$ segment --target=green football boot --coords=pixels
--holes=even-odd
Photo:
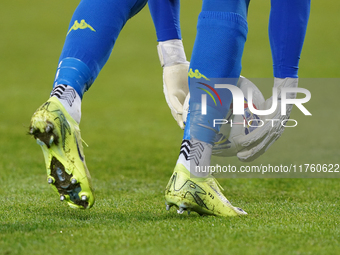
[[[165,191],[166,209],[169,210],[171,206],[175,206],[178,208],[177,213],[182,214],[186,209],[190,214],[190,211],[194,211],[201,215],[229,216],[246,215],[247,213],[240,208],[233,207],[220,190],[219,185],[216,179],[212,177],[206,178],[191,178],[188,170],[181,164],[177,164],[167,186]]]
[[[92,187],[90,174],[86,166],[85,160],[85,156],[83,152],[82,141],[78,123],[71,117],[56,97],[51,97],[48,101],[41,106],[33,115],[31,121],[29,129],[29,134],[33,136],[42,149],[45,161],[47,172],[47,181],[59,195],[61,201],[67,201],[68,205],[73,208],[85,209],[93,206],[95,200]]]

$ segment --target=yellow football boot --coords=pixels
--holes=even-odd
[[[175,205],[178,208],[177,213],[182,214],[186,209],[190,214],[190,211],[194,211],[201,215],[229,216],[246,215],[247,213],[240,208],[235,207],[228,201],[220,190],[219,185],[216,179],[212,177],[206,178],[191,178],[188,170],[181,164],[177,164],[167,186],[165,191],[166,209],[169,210],[171,206]]]
[[[33,115],[29,129],[29,134],[33,136],[41,147],[43,152],[47,171],[47,181],[59,195],[61,201],[66,201],[70,207],[83,209],[92,207],[95,200],[92,187],[90,174],[86,166],[85,160],[85,156],[83,152],[82,141],[78,123],[71,117],[56,97],[51,97],[48,101],[41,106]]]

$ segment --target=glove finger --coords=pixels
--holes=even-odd
[[[277,138],[274,133],[273,134],[269,134],[263,141],[256,146],[252,146],[245,149],[237,153],[237,157],[238,157],[240,161],[245,162],[250,162],[254,160],[263,154],[273,143]]]
[[[178,113],[181,114],[183,113],[183,104],[186,97],[187,96],[183,94],[183,101],[181,98],[181,100],[176,96],[170,96],[169,98],[171,105],[172,109]]]
[[[261,142],[261,143],[254,147],[248,148],[238,153],[237,152],[237,156],[241,162],[250,162],[256,159],[266,152],[269,148],[281,135],[281,133],[276,133],[276,132],[267,136],[266,139]]]
[[[266,123],[264,126],[260,127],[253,131],[249,134],[244,136],[240,136],[236,141],[239,146],[243,147],[247,147],[258,144],[264,140],[268,134],[269,132],[270,134],[271,127],[270,123]]]
[[[182,114],[177,114],[177,122],[179,126],[183,131],[185,127],[185,125],[182,118]]]

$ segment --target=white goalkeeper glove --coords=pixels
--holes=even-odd
[[[255,130],[247,135],[240,137],[235,142],[241,147],[246,148],[241,151],[237,153],[237,158],[238,157],[240,161],[249,162],[254,160],[264,153],[282,134],[284,130],[284,126],[280,124],[284,119],[289,119],[290,115],[293,105],[286,105],[286,115],[281,115],[281,89],[290,87],[291,88],[296,88],[298,85],[298,78],[287,78],[283,79],[275,78],[274,83],[274,87],[278,87],[278,100],[277,109],[271,115],[267,116],[261,116],[261,120],[263,120],[265,124],[261,127]],[[272,97],[264,102],[262,106],[260,106],[260,110],[264,110],[270,108],[272,104]],[[296,93],[290,93],[286,95],[286,99],[296,99]],[[276,121],[265,121],[268,119],[273,119]]]
[[[181,129],[184,129],[184,123],[182,119],[183,109],[183,104],[187,95],[189,91],[188,84],[188,75],[189,63],[186,59],[182,40],[177,39],[159,42],[157,48],[160,61],[163,68],[163,90],[165,97],[167,103],[175,120],[176,120]]]

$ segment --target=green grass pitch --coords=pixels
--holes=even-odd
[[[127,23],[117,42],[110,59],[94,84],[83,100],[82,137],[90,145],[85,150],[88,166],[93,177],[97,201],[91,210],[74,210],[59,201],[57,196],[47,184],[41,149],[27,133],[31,115],[48,97],[70,18],[79,1],[29,1],[2,1],[0,12],[0,248],[0,254],[10,255],[15,254],[340,254],[340,226],[339,179],[220,179],[227,197],[234,205],[242,207],[250,215],[236,218],[201,217],[194,213],[190,215],[178,215],[173,208],[169,213],[165,209],[163,191],[175,165],[182,136],[182,132],[173,120],[162,93],[162,71],[157,57],[155,31],[147,8]],[[266,154],[251,164],[269,164],[339,163],[339,123],[338,104],[339,84],[328,82],[321,84],[305,82],[301,86],[311,91],[312,99],[306,106],[314,115],[306,118],[298,109],[294,109],[291,117],[300,121],[295,129],[288,129]],[[300,78],[339,78],[339,1],[312,1],[311,17],[300,64]],[[267,32],[267,24],[270,6],[268,0],[251,1],[249,15],[249,33],[243,59],[243,75],[247,77],[272,77],[271,58]],[[181,20],[184,43],[189,60],[196,32],[196,22],[201,2],[196,0],[183,0]],[[271,90],[257,83],[267,98]],[[240,165],[237,159],[230,159],[231,164]]]

